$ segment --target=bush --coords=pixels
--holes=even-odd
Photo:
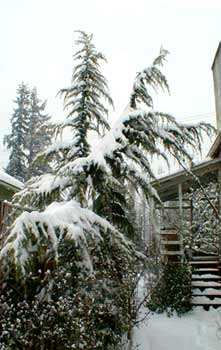
[[[165,265],[160,279],[159,281],[153,290],[150,300],[147,305],[150,310],[156,312],[160,313],[166,311],[169,316],[175,311],[180,315],[191,310],[191,274],[189,266],[187,263],[170,263]]]
[[[108,262],[103,259],[104,246],[95,247],[93,266],[93,273],[89,274],[86,266],[82,268],[82,262],[79,250],[69,241],[61,242],[59,248],[60,258],[57,265],[50,270],[43,265],[40,267],[37,263],[25,280],[17,279],[13,269],[0,286],[0,313],[1,317],[0,330],[0,350],[44,350],[58,350],[62,349],[89,350],[117,349],[121,343],[123,336],[129,332],[132,324],[136,317],[133,311],[133,292],[138,270],[135,257],[130,263],[127,256],[117,254],[113,246]],[[112,261],[109,259],[113,253]]]

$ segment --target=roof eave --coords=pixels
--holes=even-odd
[[[214,65],[216,60],[216,58],[221,47],[221,41],[220,41],[217,49],[215,54],[211,68],[213,70]]]
[[[208,153],[207,156],[207,157],[212,158],[214,158],[219,147],[221,143],[221,135],[220,131],[217,135],[215,140],[210,148]]]
[[[176,178],[180,177],[185,176],[189,173],[188,172],[187,170],[181,170],[177,172],[163,177],[153,181],[152,184],[155,185],[170,181],[175,179]],[[221,159],[211,159],[195,165],[190,169],[189,170],[193,173],[198,172],[196,171],[203,169],[201,168],[207,167],[210,165],[215,164],[221,162]]]
[[[184,193],[195,181],[195,176],[200,178],[204,183],[210,178],[209,173],[212,177],[216,173],[219,167],[220,167],[221,159],[216,158],[206,161],[205,161],[192,167],[189,172],[185,170],[182,170],[173,174],[166,176],[156,180],[151,183],[153,187],[157,190],[159,196],[163,202],[176,199],[178,195],[178,188],[179,184],[182,184]]]
[[[18,187],[8,183],[2,180],[0,180],[0,184],[9,189],[15,192],[17,192],[22,189],[22,187]]]

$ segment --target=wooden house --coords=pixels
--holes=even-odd
[[[11,200],[13,195],[17,192],[22,189],[23,185],[22,183],[11,176],[0,170],[0,237],[2,233],[4,228],[4,224],[6,221],[8,213],[10,209],[10,204],[9,204]]]
[[[161,257],[163,261],[176,261],[188,260],[193,269],[192,278],[193,296],[192,303],[198,305],[221,305],[221,42],[216,53],[212,67],[214,83],[217,125],[217,135],[205,159],[188,170],[182,170],[167,176],[162,177],[153,183],[158,192],[163,203],[163,207],[157,209],[157,224],[155,220],[155,231],[160,247]],[[217,244],[217,249],[213,249],[206,247],[201,248],[201,239],[203,243],[203,235],[199,240],[198,246],[185,246],[185,241],[186,227],[183,226],[186,219],[189,224],[188,229],[191,231],[194,212],[196,212],[196,203],[187,195],[191,188],[195,189],[204,187],[213,183],[216,183],[216,198],[214,198],[214,193],[207,194],[204,199],[214,207],[214,211],[211,217],[211,222],[216,222],[216,226],[214,232]],[[172,212],[172,210],[175,224],[168,226],[165,217],[165,213]],[[194,237],[194,231],[190,233],[190,237]]]

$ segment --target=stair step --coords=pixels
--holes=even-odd
[[[203,272],[201,273],[206,272],[215,272],[219,273],[219,269],[217,268],[198,268],[194,269],[194,272],[198,272],[200,273]]]
[[[217,290],[217,292],[199,292],[201,291],[197,292],[193,291],[192,295],[195,296],[201,296],[216,297],[221,297],[221,291]]]
[[[209,256],[205,255],[207,256],[193,256],[192,259],[194,261],[212,261],[216,260],[216,262],[218,258],[217,255],[213,255]]]
[[[166,230],[162,230],[161,229],[160,234],[177,234],[177,230],[172,230],[174,229],[168,230],[170,229]]]
[[[203,305],[201,306],[206,305],[221,305],[221,299],[218,303],[218,301],[211,300],[207,301],[193,301],[195,300],[191,301],[191,304],[196,305]]]
[[[161,240],[170,241],[178,241],[179,239],[178,235],[176,234],[177,235],[173,234],[161,234],[160,237]]]
[[[193,297],[191,303],[195,305],[203,306],[209,308],[210,305],[220,307],[221,305],[221,280],[220,271],[218,267],[219,263],[217,254],[212,255],[210,252],[210,255],[194,255],[190,264],[192,267],[193,272],[192,275],[192,295]]]
[[[183,255],[181,251],[161,251],[161,254],[167,256],[172,255],[170,256],[175,255]]]
[[[198,293],[198,292],[203,293],[216,293],[220,294],[219,293],[221,294],[221,288],[220,290],[218,289],[214,289],[214,287],[210,288],[212,287],[208,288],[205,288],[204,291],[200,291],[202,290],[199,288],[195,288],[194,287],[193,292]]]
[[[213,265],[217,265],[220,263],[216,260],[217,261],[213,260],[215,261],[190,261],[190,264],[193,265],[203,265],[201,266],[205,265],[209,265],[209,266]]]
[[[221,298],[217,297],[211,300],[212,299],[210,299],[206,296],[195,296],[197,297],[193,297],[191,301],[193,305],[194,304],[199,304],[204,305],[202,304],[208,305],[213,304],[217,305],[221,305]]]
[[[179,245],[182,243],[180,241],[172,240],[166,240],[168,241],[162,240],[160,243],[163,245]]]
[[[193,281],[192,283],[192,287],[203,288],[221,288],[221,283],[210,281],[206,282],[208,281]]]
[[[192,275],[192,280],[221,280],[221,277],[216,275],[208,274],[204,274],[206,275]]]

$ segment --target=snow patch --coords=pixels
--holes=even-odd
[[[139,350],[216,350],[220,350],[221,346],[221,314],[219,310],[211,308],[207,311],[200,307],[195,307],[193,311],[181,317],[175,316],[169,317],[165,314],[153,314],[148,317],[147,321],[138,328],[135,329],[134,343],[140,345]]]

